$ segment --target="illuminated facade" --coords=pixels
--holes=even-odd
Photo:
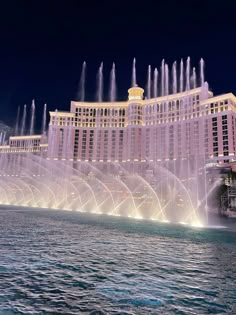
[[[235,160],[236,154],[235,142],[236,138],[236,97],[230,93],[214,97],[206,82],[203,86],[180,93],[149,99],[143,99],[144,89],[137,87],[129,88],[128,102],[71,102],[70,112],[51,111],[48,136],[48,158],[77,161],[106,162],[151,161],[162,161],[186,159],[199,155],[216,162],[226,162]]]
[[[0,146],[0,153],[28,153],[30,152],[36,154],[42,153],[46,153],[48,148],[47,140],[46,136],[42,135],[33,135],[29,136],[25,135],[23,136],[13,136],[9,137],[9,144]]]

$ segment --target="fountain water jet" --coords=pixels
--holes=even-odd
[[[196,71],[195,67],[193,67],[192,80],[193,89],[194,88],[198,87],[197,86],[197,82]]]
[[[80,80],[79,85],[79,89],[77,99],[82,102],[84,102],[85,98],[85,88],[86,72],[86,63],[84,60],[82,67]]]
[[[114,102],[116,99],[116,78],[115,67],[115,63],[113,63],[110,75],[110,88],[109,92],[110,92],[109,98],[111,102]]]
[[[97,100],[98,102],[102,102],[103,100],[103,62],[101,62],[98,72],[97,79]]]
[[[165,95],[169,95],[169,71],[168,64],[165,64]]]
[[[175,61],[172,66],[172,90],[173,94],[177,93],[177,74],[176,65],[177,67],[176,61]]]
[[[35,114],[35,102],[36,101],[32,100],[31,110],[31,114],[30,127],[30,135],[33,135],[34,131]]]
[[[136,60],[134,57],[133,61],[132,72],[132,79],[131,86],[134,87],[137,85],[136,74]]]
[[[205,81],[204,74],[204,61],[201,57],[200,62],[200,85],[203,86]]]
[[[27,109],[27,105],[25,104],[24,106],[22,119],[21,126],[21,136],[25,134],[26,123]]]
[[[180,80],[179,78],[180,83],[179,88],[179,92],[183,92],[183,86],[184,82],[183,84],[184,76],[183,74],[184,70],[183,60],[181,58],[180,67]]]
[[[151,97],[151,67],[149,64],[148,68],[147,79],[147,98],[150,99]]]
[[[153,97],[156,98],[157,98],[158,94],[158,71],[156,67],[154,70],[153,88]]]
[[[18,135],[19,131],[19,126],[20,112],[20,106],[18,106],[17,113],[16,121],[15,130],[14,134],[17,135]]]
[[[187,58],[186,67],[186,90],[190,90],[190,57]]]
[[[164,96],[165,94],[165,61],[163,58],[161,65],[161,96]]]
[[[42,123],[42,134],[45,134],[46,132],[46,125],[47,111],[47,104],[44,104],[43,116]]]

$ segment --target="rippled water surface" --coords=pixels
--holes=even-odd
[[[28,210],[2,210],[0,216],[0,314],[6,315],[19,314],[159,314],[236,314],[236,223],[226,220],[227,229],[194,229],[186,227],[102,216],[86,215],[73,212]]]

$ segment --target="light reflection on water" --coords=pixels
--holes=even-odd
[[[228,227],[225,229],[208,229],[190,228],[185,226],[165,224],[100,215],[89,215],[63,211],[30,211],[0,210],[0,314],[167,314],[236,314],[236,222],[231,220],[213,222],[217,225]]]

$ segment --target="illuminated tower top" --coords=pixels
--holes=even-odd
[[[135,87],[131,87],[128,91],[128,99],[131,100],[142,100],[143,98],[144,89],[141,88],[137,86],[133,86]]]

